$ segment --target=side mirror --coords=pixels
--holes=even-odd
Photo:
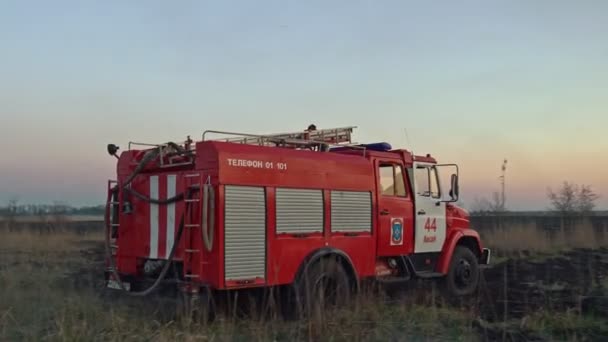
[[[449,193],[452,200],[454,201],[458,200],[459,196],[459,190],[458,175],[456,174],[452,174],[451,177],[451,189]]]

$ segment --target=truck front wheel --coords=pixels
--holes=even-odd
[[[457,246],[453,254],[448,273],[445,279],[445,285],[449,294],[456,296],[464,296],[473,294],[477,289],[479,282],[480,271],[477,257],[470,249],[464,246]]]

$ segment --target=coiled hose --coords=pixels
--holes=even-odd
[[[126,188],[144,168],[148,163],[155,159],[160,155],[161,149],[159,148],[155,148],[146,152],[141,160],[129,177],[123,182],[122,187]],[[191,151],[185,149],[181,146],[173,142],[169,142],[165,144],[172,148],[179,154],[184,154],[191,153]]]

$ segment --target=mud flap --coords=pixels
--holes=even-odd
[[[109,279],[107,283],[107,288],[115,289],[118,290],[122,290],[121,286],[119,284],[116,280],[112,279]],[[127,282],[122,282],[124,289],[127,289],[125,290],[130,291],[131,289],[131,284]]]
[[[479,261],[479,264],[482,265],[489,265],[491,260],[491,250],[487,248],[483,248],[482,253],[482,255]]]

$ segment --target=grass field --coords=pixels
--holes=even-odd
[[[405,288],[386,291],[367,289],[348,306],[305,321],[286,320],[272,311],[226,307],[213,322],[194,322],[178,315],[173,298],[156,296],[151,298],[128,298],[103,288],[103,257],[102,236],[98,233],[77,234],[73,232],[40,233],[36,231],[1,232],[0,244],[0,340],[51,341],[92,341],[101,340],[136,341],[293,341],[302,340],[357,341],[512,340],[591,340],[602,341],[608,339],[608,319],[601,300],[607,296],[608,278],[608,250],[604,241],[587,241],[582,227],[579,245],[548,244],[531,235],[530,230],[513,230],[507,237],[499,234],[486,236],[489,245],[502,251],[502,261],[485,271],[479,293],[470,298],[455,299],[442,296],[434,281],[413,281]],[[538,245],[521,245],[513,241],[537,241]],[[231,292],[230,296],[247,294]]]

